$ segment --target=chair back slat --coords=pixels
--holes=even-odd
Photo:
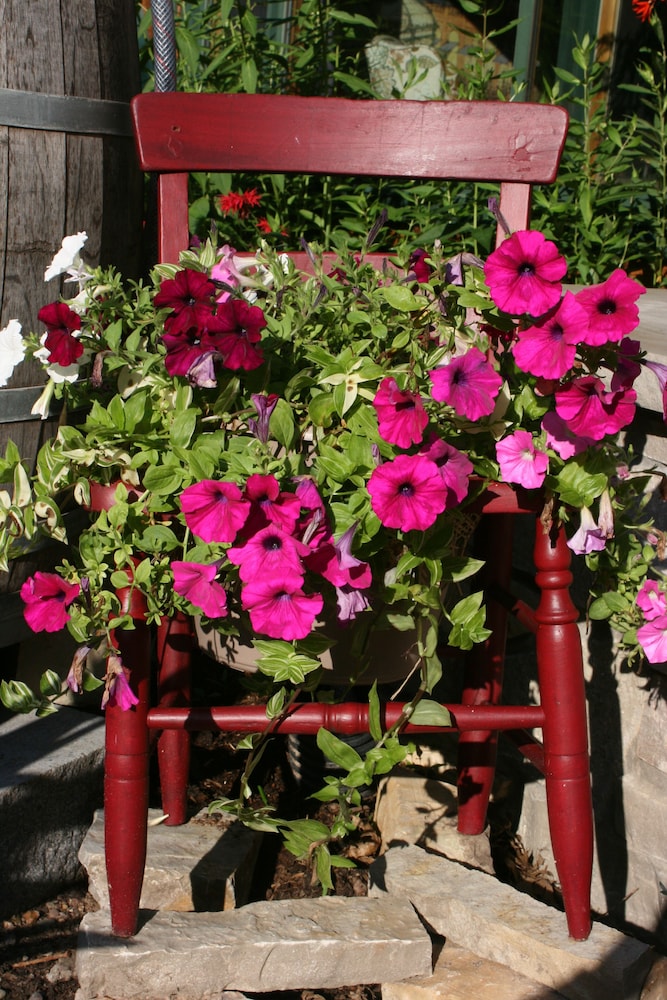
[[[332,174],[487,181],[502,182],[501,209],[512,229],[527,225],[531,183],[550,183],[555,179],[567,130],[568,113],[558,107],[526,103],[438,101],[378,101],[300,97],[280,95],[149,93],[133,98],[132,113],[141,169],[164,176],[194,171],[227,171]],[[183,182],[168,182],[160,195],[163,222],[174,236],[160,238],[166,259],[174,259],[174,249],[187,245],[187,223],[182,202]]]

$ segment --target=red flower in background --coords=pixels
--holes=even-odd
[[[220,197],[220,208],[224,215],[237,215],[241,218],[247,218],[251,209],[259,206],[261,202],[261,194],[254,188],[244,192],[231,192]]]
[[[639,17],[641,21],[648,21],[652,14],[657,0],[632,0],[632,8],[634,13]]]

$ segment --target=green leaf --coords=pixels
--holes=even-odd
[[[422,698],[415,707],[410,717],[410,723],[418,725],[429,726],[435,725],[439,726],[450,727],[452,724],[451,714],[444,705],[432,700]]]
[[[190,409],[175,415],[170,425],[169,435],[171,443],[174,447],[181,448],[187,448],[191,442],[192,436],[195,430],[197,421],[197,413],[194,409]]]
[[[246,93],[252,94],[256,92],[257,87],[258,73],[256,64],[253,58],[243,61],[241,68],[241,78],[243,89]]]
[[[387,286],[382,287],[381,291],[384,297],[390,306],[400,312],[406,312],[417,311],[423,307],[423,301],[417,298],[413,292],[404,285],[396,284],[392,284]]]
[[[294,439],[295,431],[294,415],[291,407],[284,399],[280,398],[277,402],[276,406],[270,417],[269,424],[269,430],[272,437],[287,449],[291,447]]]
[[[317,734],[317,745],[327,759],[348,771],[363,765],[362,759],[356,750],[325,729],[320,728]]]
[[[380,702],[377,689],[377,679],[373,684],[369,692],[368,698],[369,702],[369,730],[372,737],[375,741],[380,741],[382,737],[381,712]]]
[[[143,483],[146,489],[160,496],[170,496],[179,492],[182,486],[184,477],[184,470],[178,466],[158,466],[147,469],[144,474]]]
[[[62,691],[63,683],[59,675],[53,670],[49,669],[42,674],[39,685],[41,694],[46,698],[51,697],[57,697]]]

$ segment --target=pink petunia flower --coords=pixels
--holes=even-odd
[[[105,689],[102,697],[101,708],[117,707],[124,711],[130,710],[134,705],[138,704],[139,699],[131,689],[127,675],[119,656],[112,654],[107,658],[107,668],[105,678]]]
[[[621,268],[614,270],[605,282],[580,290],[576,295],[577,302],[584,308],[588,315],[588,329],[582,341],[591,346],[599,346],[609,342],[617,342],[636,328],[639,322],[639,312],[636,301],[646,290],[641,284],[628,277]]]
[[[49,354],[49,363],[66,367],[75,363],[83,353],[83,346],[80,341],[75,335],[81,328],[81,317],[70,308],[66,303],[55,302],[41,308],[38,313],[38,319],[46,326],[47,330],[44,346]]]
[[[227,613],[227,595],[223,586],[215,580],[219,568],[216,563],[207,564],[179,561],[171,561],[171,567],[173,574],[173,585],[176,593],[184,597],[204,614],[211,618],[225,617]]]
[[[358,615],[369,608],[370,604],[363,592],[348,585],[341,587],[336,587],[337,607],[337,622],[344,623],[355,620]]]
[[[252,534],[269,524],[274,524],[289,534],[293,532],[301,512],[301,500],[294,494],[281,491],[279,481],[272,475],[253,474],[249,476],[245,486],[244,495],[252,504],[250,516],[246,528],[246,534]]]
[[[324,602],[321,593],[306,594],[295,581],[275,581],[265,578],[255,580],[243,587],[241,594],[243,608],[248,611],[253,630],[275,639],[293,640],[302,639],[309,635],[318,616],[322,610]]]
[[[578,305],[574,295],[568,291],[557,306],[527,329],[519,331],[512,352],[517,365],[521,370],[540,377],[558,379],[568,372],[572,366],[576,355],[577,344],[582,340],[588,321],[587,313]]]
[[[494,401],[502,385],[502,379],[482,352],[478,348],[472,347],[464,354],[453,358],[448,364],[429,373],[433,386],[432,393],[433,399],[451,406],[460,415],[474,421],[491,413],[494,407]]]
[[[417,455],[400,455],[376,468],[371,475],[368,485],[372,508],[385,526],[405,531],[426,529],[434,523],[438,515],[446,509],[447,488],[436,464],[425,456]]]
[[[500,468],[502,478],[505,482],[518,484],[528,489],[538,488],[543,484],[548,467],[548,455],[544,451],[537,447],[530,432],[523,430],[517,430],[511,435],[496,443],[496,455]]]
[[[232,542],[247,520],[250,510],[250,503],[243,496],[238,486],[232,482],[205,480],[187,487],[181,494],[180,502],[188,528],[205,542]]]
[[[571,432],[578,435],[587,436],[596,441],[600,440],[608,434],[615,434],[632,422],[635,413],[636,393],[635,389],[606,390],[603,382],[595,376],[589,375],[575,379],[558,389],[555,393],[556,412],[567,424]]]
[[[584,555],[594,551],[602,551],[606,546],[607,534],[596,522],[590,509],[584,505],[581,510],[579,529],[575,533],[567,542],[568,547],[577,555]]]
[[[540,231],[516,231],[490,254],[484,267],[485,278],[493,301],[501,310],[516,315],[529,314],[533,316],[541,316],[557,305],[561,296],[561,282],[567,272],[567,263],[553,242],[547,240]]]
[[[420,453],[435,463],[447,489],[446,505],[447,509],[457,505],[467,496],[469,489],[469,478],[474,470],[474,466],[465,453],[460,451],[442,439],[434,435],[420,448]]]
[[[662,616],[667,615],[667,596],[655,580],[645,580],[637,595],[636,603],[643,613],[644,617],[648,622]]]
[[[371,586],[372,580],[372,572],[368,563],[357,558],[352,553],[352,543],[357,526],[356,522],[342,534],[337,542],[325,541],[309,555],[307,562],[309,568],[322,576],[336,587],[349,586],[358,589],[365,589]]]
[[[373,400],[378,418],[378,427],[380,435],[384,440],[401,448],[407,448],[422,441],[423,432],[428,422],[428,417],[419,394],[399,389],[395,379],[387,376],[382,381]]]
[[[23,612],[25,620],[33,631],[57,632],[64,628],[71,617],[66,608],[80,595],[80,585],[69,583],[57,574],[38,572],[24,582],[19,593],[25,605]]]
[[[648,621],[637,630],[637,639],[640,644],[647,659],[651,663],[663,663],[667,661],[667,615],[663,614]]]
[[[193,329],[198,330],[204,327],[213,315],[215,286],[210,280],[207,274],[188,268],[183,268],[177,272],[173,279],[164,279],[154,301],[159,308],[166,307],[172,310],[165,322],[165,330],[172,335],[184,334]]]
[[[249,537],[243,545],[232,547],[226,553],[231,562],[240,567],[240,579],[246,583],[263,577],[285,584],[290,581],[300,586],[303,581],[305,570],[302,560],[311,553],[309,547],[274,524],[270,524]]]
[[[594,439],[572,433],[568,424],[553,409],[544,415],[541,426],[546,435],[547,446],[555,451],[562,459],[566,460],[591,448],[597,443]]]

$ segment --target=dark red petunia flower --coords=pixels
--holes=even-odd
[[[47,328],[47,333],[44,345],[49,353],[49,362],[55,364],[66,367],[76,362],[83,352],[83,346],[78,338],[74,336],[74,332],[81,329],[81,317],[63,302],[55,302],[41,308],[38,314],[38,318]]]
[[[185,267],[176,273],[174,279],[165,279],[161,284],[160,290],[155,297],[155,303],[159,308],[166,307],[171,308],[172,312],[165,322],[165,329],[172,335],[184,334],[191,330],[205,327],[213,312],[215,302],[216,288],[206,274]]]

